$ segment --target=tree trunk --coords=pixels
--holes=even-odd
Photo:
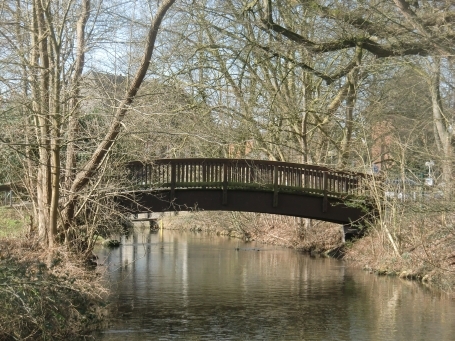
[[[50,150],[50,129],[48,117],[49,111],[49,58],[47,36],[47,31],[45,27],[44,16],[42,4],[39,0],[35,0],[33,4],[34,26],[37,32],[34,38],[37,44],[39,62],[36,66],[40,73],[39,89],[35,87],[36,93],[37,126],[36,130],[38,146],[39,160],[37,182],[38,220],[38,228],[40,241],[45,245],[54,239],[48,232],[50,214],[49,209],[52,195],[51,192],[51,175]]]
[[[444,183],[444,189],[448,195],[450,192],[452,177],[452,135],[449,128],[450,127],[450,123],[444,111],[442,104],[440,92],[440,58],[434,58],[434,63],[432,63],[432,71],[430,84],[430,88],[432,104],[432,108],[433,120],[435,128],[435,138],[439,143],[436,144],[441,148],[442,156],[441,161],[442,165],[442,179]]]

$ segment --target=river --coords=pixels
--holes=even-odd
[[[122,246],[113,250],[103,249],[98,252],[100,260],[108,270],[106,275],[112,286],[113,295],[111,299],[114,313],[109,328],[101,333],[100,340],[317,340],[455,340],[455,302],[443,294],[428,289],[417,283],[388,277],[379,277],[360,270],[350,268],[341,261],[325,258],[313,258],[290,249],[240,241],[226,237],[207,234],[164,230],[155,234],[144,229],[122,239]]]

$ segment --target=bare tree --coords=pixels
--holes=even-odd
[[[36,178],[33,173],[29,174],[37,186],[35,201],[39,235],[43,245],[53,246],[59,231],[63,235],[70,236],[67,232],[74,223],[76,207],[81,193],[100,168],[118,137],[123,121],[145,78],[155,46],[159,29],[166,14],[176,0],[168,0],[161,2],[148,26],[148,31],[143,48],[142,59],[115,112],[100,142],[81,168],[76,167],[78,128],[83,100],[81,90],[87,51],[95,41],[94,34],[101,26],[99,22],[102,2],[88,0],[55,2],[49,1],[32,0],[26,2],[4,1],[2,9],[9,20],[0,26],[0,34],[5,44],[4,50],[21,65],[24,91],[23,104],[27,109],[29,114],[27,122],[34,130],[34,137],[29,139],[29,157],[33,159],[32,150],[36,149]],[[12,84],[15,70],[11,69],[9,84]],[[62,195],[64,185],[67,191]],[[33,165],[28,170],[34,172]]]

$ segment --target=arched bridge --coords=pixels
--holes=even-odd
[[[344,224],[361,220],[366,214],[365,209],[356,204],[356,200],[367,195],[365,184],[367,175],[359,173],[349,173],[312,165],[245,159],[210,159],[194,158],[192,159],[159,159],[152,163],[132,162],[128,164],[129,177],[134,189],[117,197],[117,201],[131,213],[199,210],[222,211],[244,211],[285,215],[309,218]]]

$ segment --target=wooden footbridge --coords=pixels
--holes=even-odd
[[[120,194],[115,199],[130,213],[203,210],[216,211],[240,211],[266,213],[310,218],[343,224],[347,224],[362,220],[366,214],[364,202],[367,197],[366,183],[367,175],[359,173],[351,173],[310,165],[291,163],[242,159],[160,159],[150,163],[132,162],[128,164],[128,176],[134,189]]]

